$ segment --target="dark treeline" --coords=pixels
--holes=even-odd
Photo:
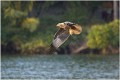
[[[68,54],[89,53],[103,53],[105,54],[118,53],[119,47],[119,25],[118,27],[119,20],[115,20],[114,8],[113,1],[1,1],[1,48],[2,54],[8,53],[9,54],[47,54],[47,49],[48,49],[53,37],[55,32],[57,31],[56,24],[60,22],[69,21],[82,25],[83,31],[79,36],[72,35],[70,38],[67,42],[58,49],[58,53],[60,54],[64,54],[64,53]],[[118,12],[118,10],[115,11]]]

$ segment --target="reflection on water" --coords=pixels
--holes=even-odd
[[[119,73],[119,59],[118,55],[101,56],[99,55],[95,56],[85,55],[74,56],[66,55],[38,55],[34,56],[2,56],[1,63],[1,78],[4,79],[39,79],[80,79],[86,79],[90,78],[99,79],[105,78],[109,79],[118,79]]]

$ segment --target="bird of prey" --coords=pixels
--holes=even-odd
[[[56,26],[60,29],[55,33],[54,38],[51,45],[50,46],[49,53],[50,51],[50,53],[55,51],[56,49],[57,51],[57,47],[58,48],[68,39],[70,35],[75,34],[80,34],[82,31],[82,29],[80,25],[67,21],[66,22],[58,23]]]

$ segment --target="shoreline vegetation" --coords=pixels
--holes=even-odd
[[[113,6],[110,5],[114,3],[111,1],[105,1],[107,2],[101,1],[96,1],[92,2],[86,1],[77,1],[79,2],[73,1],[67,1],[69,2],[63,1],[30,1],[26,2],[22,1],[1,1],[1,50],[1,54],[4,55],[4,54],[13,55],[18,54],[23,55],[44,54],[48,54],[47,52],[49,48],[49,46],[52,41],[54,34],[58,29],[57,30],[56,24],[60,22],[69,21],[74,22],[81,25],[83,29],[83,31],[80,35],[76,36],[77,35],[70,36],[70,39],[63,44],[56,52],[59,54],[92,54],[90,53],[97,54],[119,54],[119,26],[120,20],[116,19],[114,19],[113,14]],[[107,13],[109,9],[112,12]],[[109,4],[106,6],[104,5]]]

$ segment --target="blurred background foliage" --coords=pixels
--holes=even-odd
[[[105,50],[105,49],[110,47],[111,48],[118,48],[119,46],[119,20],[115,20],[115,21],[109,23],[98,25],[93,25],[90,30],[89,34],[87,36],[88,42],[87,43],[90,48],[99,48]]]
[[[57,31],[56,24],[60,22],[69,21],[82,25],[83,31],[79,36],[74,35],[70,37],[70,39],[62,46],[66,46],[67,44],[74,43],[74,42],[79,44],[81,40],[82,41],[87,41],[87,45],[91,48],[96,48],[105,49],[109,46],[111,46],[114,48],[118,48],[119,38],[118,40],[119,34],[119,28],[118,24],[119,20],[114,20],[116,21],[111,22],[112,20],[110,19],[106,21],[104,19],[100,18],[100,15],[97,15],[103,6],[104,3],[108,3],[107,2],[101,1],[75,1],[1,1],[1,45],[2,51],[9,52],[13,53],[13,52],[25,54],[29,54],[40,53],[40,52],[45,53],[42,51],[47,49],[51,43],[55,32]]]

